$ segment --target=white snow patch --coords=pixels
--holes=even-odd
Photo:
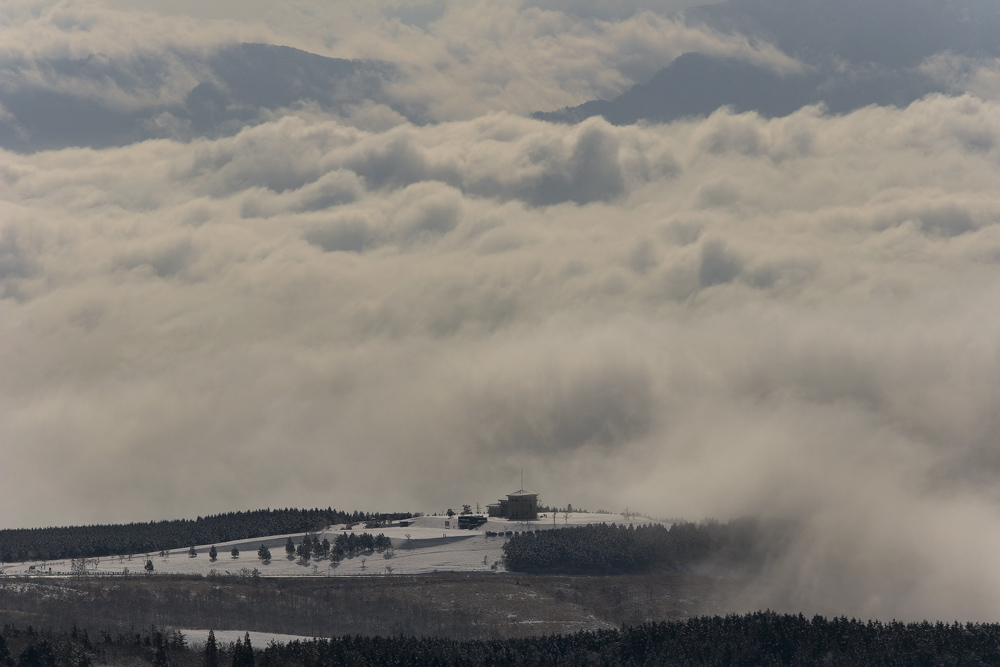
[[[308,636],[249,631],[252,646],[256,648],[262,648],[273,642],[281,644],[299,640],[310,641],[317,638]],[[184,635],[190,647],[201,647],[206,644],[210,629],[175,628]],[[234,644],[238,639],[242,641],[247,631],[227,630],[214,630],[217,644],[222,645]]]
[[[289,536],[297,546],[304,534],[296,533],[214,544],[219,556],[214,563],[207,556],[212,544],[195,545],[196,557],[188,556],[189,545],[179,545],[164,556],[154,553],[147,554],[154,566],[153,574],[210,575],[236,575],[257,569],[264,577],[319,576],[364,576],[432,573],[437,572],[484,572],[505,570],[502,560],[502,548],[507,536],[486,537],[486,531],[499,533],[543,530],[601,523],[659,523],[646,517],[632,517],[626,522],[620,514],[558,513],[553,521],[552,513],[542,514],[537,522],[522,522],[491,518],[482,526],[474,530],[458,530],[457,517],[425,516],[412,519],[409,527],[393,526],[368,529],[358,524],[348,531],[344,525],[331,526],[315,535],[321,541],[326,537],[332,544],[338,535],[346,532],[383,534],[390,538],[394,547],[391,553],[364,553],[335,563],[328,560],[287,560],[284,548]],[[145,554],[128,556],[102,557],[88,567],[89,572],[106,576],[144,574]],[[71,560],[35,561],[4,564],[2,572],[12,576],[66,576],[71,574]],[[257,549],[263,544],[271,551],[272,561],[265,565],[257,557]],[[235,546],[240,552],[238,558],[232,558],[230,552]]]

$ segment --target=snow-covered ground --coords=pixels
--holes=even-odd
[[[501,532],[559,528],[594,523],[624,523],[621,514],[568,513],[542,515],[537,522],[519,522],[492,518],[475,530],[458,530],[457,517],[425,516],[416,518],[406,527],[394,526],[366,530],[360,523],[349,532],[383,534],[390,538],[394,547],[392,552],[363,554],[334,563],[329,560],[312,560],[304,563],[297,559],[287,560],[284,548],[289,536],[297,546],[304,534],[300,533],[214,544],[219,556],[214,563],[209,558],[211,544],[195,545],[197,556],[188,555],[189,545],[178,545],[163,557],[156,553],[148,554],[154,565],[154,574],[188,574],[211,575],[213,570],[220,575],[237,574],[245,568],[259,570],[261,576],[272,577],[299,576],[353,576],[445,572],[494,571],[503,571],[502,550],[506,537],[486,537],[486,531]],[[3,574],[17,576],[31,575],[62,576],[71,574],[71,562],[66,560],[2,564]],[[143,573],[146,553],[123,557],[105,557],[88,565],[88,571],[104,574]],[[325,536],[331,543],[344,531],[344,525],[330,527],[316,535],[321,542]],[[266,545],[272,554],[271,563],[264,565],[256,556],[261,543]],[[639,524],[656,522],[644,517],[631,517],[628,522]],[[231,551],[235,547],[240,551],[239,558],[232,558]]]
[[[252,631],[249,631],[251,645],[256,648],[263,648],[271,642],[282,644],[298,640],[312,640],[316,637]],[[207,642],[209,629],[176,628],[185,636],[188,646],[195,648],[202,648]],[[228,645],[244,638],[247,631],[229,630],[214,630],[217,645]]]

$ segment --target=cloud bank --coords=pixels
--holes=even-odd
[[[280,6],[222,2],[203,7],[135,1],[117,2],[126,12],[98,2],[15,2],[9,11],[0,58],[0,92],[35,90],[72,94],[120,110],[135,110],[156,104],[179,103],[205,74],[201,59],[222,47],[241,42],[262,42],[292,46],[329,57],[393,62],[403,73],[391,91],[393,98],[427,120],[460,120],[502,110],[520,114],[577,104],[596,97],[613,97],[635,83],[647,79],[682,53],[692,51],[739,58],[779,72],[798,72],[803,66],[771,45],[735,34],[723,35],[703,26],[688,26],[678,11],[692,3],[667,3],[642,11],[624,2],[613,12],[518,2],[347,2],[322,5],[306,3]]]
[[[719,112],[704,121],[615,128],[597,119],[569,128],[498,113],[468,121],[367,132],[330,119],[289,115],[228,138],[183,144],[156,140],[117,149],[5,155],[2,243],[2,366],[5,524],[28,525],[189,515],[237,507],[329,504],[437,510],[507,492],[521,466],[546,501],[586,506],[626,505],[679,516],[803,515],[813,527],[799,548],[852,576],[905,563],[895,580],[863,579],[875,592],[838,588],[846,599],[829,598],[828,571],[800,558],[801,579],[791,593],[831,611],[906,616],[937,611],[941,572],[969,594],[942,611],[960,618],[995,614],[996,582],[981,558],[996,546],[998,381],[1000,209],[995,196],[1000,130],[997,103],[968,97],[931,97],[903,110],[872,108],[832,119],[810,108],[780,120]]]

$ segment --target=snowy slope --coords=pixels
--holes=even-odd
[[[394,547],[391,553],[358,555],[333,564],[330,560],[313,560],[306,562],[286,559],[284,547],[289,536],[297,546],[304,534],[299,533],[215,544],[219,556],[213,563],[208,554],[212,544],[196,545],[197,556],[188,556],[188,545],[179,545],[164,556],[154,553],[148,555],[154,566],[154,574],[186,574],[190,575],[237,574],[244,569],[258,569],[261,576],[272,577],[302,576],[358,576],[384,574],[418,574],[440,572],[491,571],[495,563],[497,571],[503,571],[502,546],[506,537],[486,537],[486,531],[500,532],[549,529],[594,523],[623,522],[621,515],[583,513],[557,514],[555,521],[550,513],[535,522],[518,522],[492,518],[476,530],[457,530],[457,517],[427,516],[415,518],[408,527],[393,526],[367,530],[360,523],[348,532],[384,534],[391,539]],[[65,576],[71,574],[71,562],[67,560],[3,564],[3,573],[10,576],[39,575]],[[103,558],[87,567],[92,573],[102,574],[144,573],[145,553],[125,557]],[[339,524],[317,534],[320,541],[325,537],[332,543],[347,528]],[[267,545],[273,560],[266,565],[257,559],[256,553],[261,544]],[[635,524],[656,522],[645,517],[634,517],[629,520]],[[234,546],[241,552],[238,558],[233,558],[230,553]]]

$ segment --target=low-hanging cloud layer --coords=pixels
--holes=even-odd
[[[1000,609],[997,416],[1000,412],[1000,104],[987,95],[930,96],[904,109],[871,107],[836,118],[810,107],[780,120],[720,111],[706,119],[618,128],[594,118],[576,126],[547,124],[512,113],[539,107],[537,90],[526,109],[496,105],[508,83],[450,100],[432,87],[478,57],[456,58],[423,79],[452,120],[419,127],[395,119],[375,127],[306,107],[226,138],[4,155],[0,161],[0,527],[148,520],[272,505],[437,511],[463,503],[488,502],[516,486],[518,469],[546,503],[618,510],[626,505],[664,516],[728,518],[748,514],[802,519],[805,531],[756,598],[795,611],[886,617],[996,620]],[[576,102],[590,83],[563,86],[549,96]],[[597,19],[616,31],[636,17]],[[511,5],[520,21],[538,9]],[[530,42],[543,48],[537,21]]]
[[[798,72],[803,66],[768,43],[686,24],[677,12],[692,2],[664,2],[655,12],[621,4],[621,16],[608,16],[606,12],[518,2],[342,2],[326,4],[220,3],[170,3],[190,15],[168,16],[151,11],[169,8],[161,3],[121,0],[133,11],[116,11],[104,3],[85,1],[40,3],[15,0],[9,10],[4,43],[0,50],[0,92],[31,89],[72,93],[120,111],[180,101],[204,73],[198,59],[222,45],[243,42],[265,42],[288,45],[335,58],[380,60],[396,64],[405,74],[393,86],[394,97],[434,120],[466,119],[501,109],[522,114],[580,103],[592,98],[614,96],[635,83],[646,80],[680,54],[691,51],[740,58],[778,72]],[[103,76],[81,77],[97,65],[107,69]],[[67,61],[86,61],[66,72]],[[240,14],[240,22],[227,17]]]

